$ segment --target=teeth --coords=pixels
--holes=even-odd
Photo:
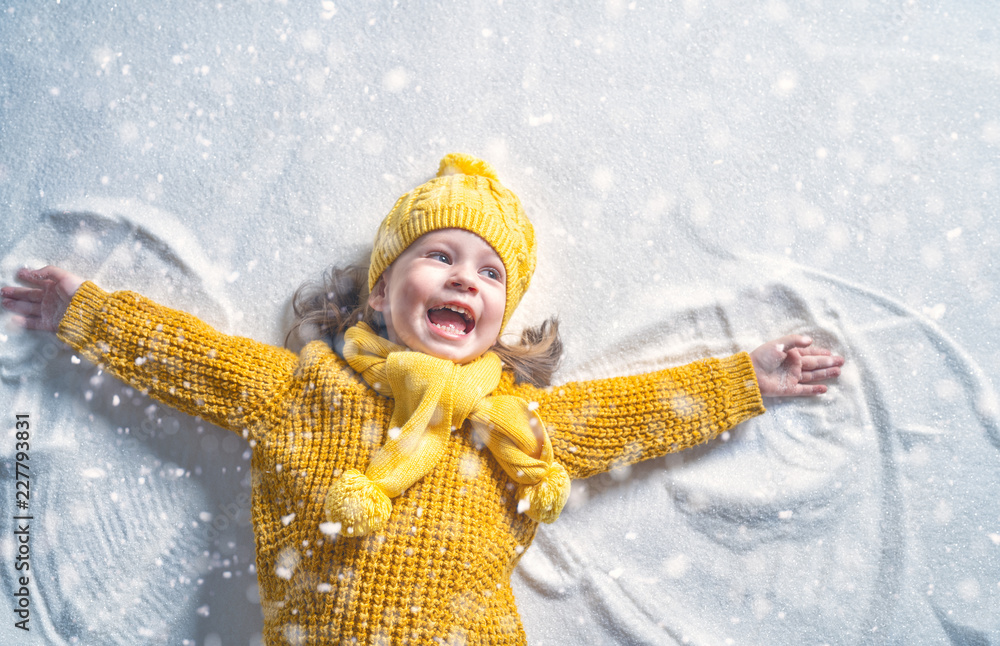
[[[474,321],[474,317],[470,311],[464,307],[459,305],[446,304],[432,309],[437,310],[447,309],[459,314],[466,322],[466,326],[456,326],[452,324],[442,325],[434,323],[436,327],[453,333],[466,334],[466,328],[468,324]]]
[[[438,324],[432,323],[435,327],[452,332],[463,334],[465,334],[465,331],[452,326],[443,326]]]
[[[471,313],[463,307],[448,304],[450,305],[443,305],[441,309],[448,309],[457,313],[458,313],[467,319],[471,319],[472,317]]]

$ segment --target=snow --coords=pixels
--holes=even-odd
[[[537,226],[539,267],[510,330],[559,314],[567,352],[558,380],[610,376],[736,351],[788,333],[806,333],[849,358],[845,373],[827,396],[810,402],[767,401],[769,412],[705,447],[579,483],[559,523],[543,527],[514,574],[515,592],[530,644],[1000,643],[1000,412],[996,393],[1000,370],[1000,5],[986,0],[813,3],[700,1],[576,3],[472,1],[432,11],[416,3],[267,2],[127,3],[9,3],[0,22],[0,266],[5,283],[21,263],[64,265],[110,289],[131,289],[195,314],[218,328],[280,345],[287,327],[289,295],[335,260],[356,259],[399,194],[432,176],[443,153],[460,150],[486,157],[521,198]],[[150,403],[44,336],[4,329],[0,338],[0,388],[5,411],[28,411],[39,427],[32,444],[33,512],[48,519],[33,534],[32,557],[44,572],[32,594],[40,643],[142,643],[150,633],[181,643],[253,643],[262,626],[259,597],[246,591],[254,576],[246,442],[162,407],[151,420],[141,413]],[[7,609],[0,611],[0,642],[24,643]],[[0,444],[9,488],[13,443]],[[11,538],[10,518],[2,518],[0,542]],[[290,624],[285,636],[301,642],[301,628]],[[295,554],[280,565],[294,577]]]

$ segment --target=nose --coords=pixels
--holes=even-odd
[[[451,286],[457,289],[466,290],[473,294],[477,294],[479,290],[476,284],[474,270],[463,265],[456,264],[453,271],[450,282]]]

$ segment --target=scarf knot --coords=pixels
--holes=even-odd
[[[383,529],[391,514],[392,500],[430,472],[445,454],[451,432],[468,421],[509,477],[519,484],[518,509],[536,521],[551,523],[558,517],[569,495],[569,475],[553,458],[552,447],[542,421],[522,397],[490,394],[499,386],[503,363],[492,351],[465,365],[408,350],[377,335],[361,322],[345,333],[344,359],[377,392],[395,401],[386,440],[375,454],[363,474],[354,468],[346,471],[331,484],[325,503],[326,520],[340,524],[342,534],[360,537]]]

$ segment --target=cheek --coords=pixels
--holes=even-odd
[[[494,319],[493,325],[498,333],[502,322],[505,308],[506,298],[505,290],[503,291],[493,297],[490,302],[491,308],[491,318]]]

